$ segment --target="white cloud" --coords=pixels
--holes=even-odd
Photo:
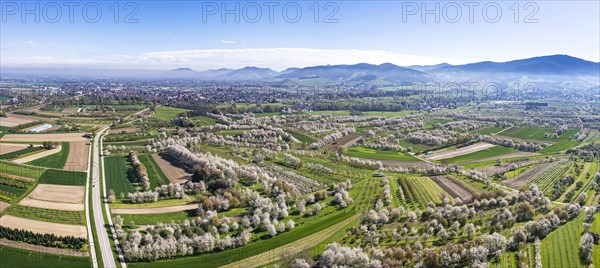
[[[28,67],[33,66],[56,67],[69,67],[112,68],[125,69],[129,68],[144,69],[170,69],[180,67],[188,67],[198,70],[202,70],[214,68],[239,68],[247,66],[268,67],[276,70],[280,70],[290,67],[301,67],[321,65],[368,63],[374,64],[391,63],[402,66],[415,65],[429,65],[445,62],[453,64],[461,64],[476,61],[474,60],[428,57],[402,54],[394,52],[381,50],[337,49],[291,48],[249,48],[245,49],[206,49],[150,52],[136,55],[119,55],[111,54],[93,55],[83,58],[59,58],[39,56],[31,57],[18,57],[2,56],[2,65],[9,67]]]
[[[235,44],[236,42],[232,40],[220,40],[221,43],[226,44]]]

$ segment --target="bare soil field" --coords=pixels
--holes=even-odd
[[[85,238],[87,239],[87,230],[85,226],[74,225],[53,223],[40,221],[21,218],[8,215],[5,215],[0,218],[0,225],[11,228],[22,229],[28,230],[35,233],[46,234],[54,234],[64,236],[71,236]]]
[[[64,169],[68,170],[77,171],[87,171],[88,167],[88,163],[89,153],[90,148],[89,141],[83,142],[69,142],[69,153],[67,159],[65,163]]]
[[[10,204],[2,201],[0,201],[0,212],[1,212],[5,209],[10,206]]]
[[[26,144],[14,144],[4,143],[0,143],[0,155],[5,154],[11,153],[17,151],[22,150],[28,147],[28,145]]]
[[[66,203],[46,201],[33,199],[26,197],[19,202],[19,205],[34,207],[40,208],[60,210],[79,211],[83,211],[84,209],[84,204],[78,204]]]
[[[198,204],[194,203],[192,204],[183,205],[175,206],[163,207],[153,208],[121,209],[111,209],[111,212],[115,214],[155,214],[175,212],[198,209]]]
[[[14,127],[21,124],[30,123],[28,122],[33,122],[34,120],[22,118],[18,118],[13,116],[12,114],[8,114],[7,117],[0,117],[0,126],[9,127]]]
[[[58,255],[70,256],[87,257],[89,256],[89,252],[85,251],[85,252],[73,250],[57,248],[47,247],[36,245],[13,241],[5,239],[0,239],[0,245],[3,245],[23,249],[25,250],[38,252],[47,253]]]
[[[139,131],[140,129],[136,127],[127,127],[125,128],[111,129],[109,130],[109,134],[119,134],[124,132],[127,133],[133,133]]]
[[[190,179],[192,174],[188,172],[184,169],[180,167],[176,166],[172,164],[167,160],[156,154],[151,155],[153,158],[167,178],[168,178],[170,182],[175,183],[181,183],[185,182]]]
[[[89,139],[84,137],[84,133],[60,133],[56,134],[9,134],[2,137],[1,141],[27,142],[41,142],[45,141],[58,142],[89,142]]]
[[[489,143],[481,142],[478,143],[474,144],[457,149],[448,151],[445,151],[423,156],[423,158],[430,160],[439,160],[451,158],[472,153],[480,151],[489,148],[496,146]]]
[[[46,156],[58,153],[62,150],[62,147],[59,145],[54,148],[55,149],[47,150],[42,150],[38,153],[37,153],[20,158],[12,160],[13,162],[21,164],[36,160],[40,158],[46,157]]]
[[[460,198],[464,203],[468,203],[472,201],[473,197],[472,193],[452,181],[444,176],[433,176],[429,177],[444,190],[454,198]]]
[[[53,202],[68,203],[79,204],[83,202],[84,194],[84,186],[68,186],[64,185],[42,184],[38,184],[38,186],[30,193],[29,197],[33,199]]]
[[[468,163],[482,162],[487,161],[501,159],[499,160],[514,158],[523,158],[533,156],[537,156],[541,155],[540,153],[528,152],[519,151],[517,152],[511,153],[493,157],[483,158],[475,161],[465,162]]]
[[[544,171],[549,168],[559,163],[558,161],[552,162],[543,163],[531,168],[523,173],[519,174],[508,180],[500,182],[501,184],[514,189],[519,189],[526,185],[529,181],[533,180],[536,176]]]

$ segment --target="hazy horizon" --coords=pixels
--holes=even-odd
[[[121,3],[117,6],[104,2],[94,5],[78,3],[70,17],[67,1],[53,6],[46,3],[24,2],[29,5],[10,6],[12,2],[3,3],[0,65],[4,68],[80,68],[91,69],[164,70],[187,67],[198,71],[223,68],[235,69],[250,66],[280,70],[292,67],[362,63],[379,64],[388,62],[401,66],[469,63],[483,61],[501,62],[538,56],[564,54],[594,62],[600,62],[600,41],[597,37],[600,28],[600,19],[597,14],[600,3],[592,1],[551,1],[524,3],[488,2],[470,6],[469,2],[381,2],[376,8],[365,1],[315,3],[301,2],[282,2],[273,7],[253,2],[185,2],[174,5],[160,1]],[[38,10],[38,15],[23,12],[23,8]],[[61,16],[55,16],[55,10],[60,10]],[[295,16],[294,10],[300,11],[301,15]],[[177,14],[176,18],[170,20],[171,14]]]

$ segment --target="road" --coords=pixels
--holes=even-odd
[[[109,268],[116,267],[116,265],[106,227],[103,215],[103,208],[102,204],[104,199],[101,195],[100,175],[101,170],[100,157],[100,145],[102,134],[109,128],[104,128],[95,135],[92,150],[92,210],[94,217],[94,223],[97,235],[98,241],[95,241],[100,247],[103,265],[103,267]]]

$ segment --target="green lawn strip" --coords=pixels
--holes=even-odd
[[[5,212],[10,215],[30,219],[56,223],[76,225],[85,225],[85,216],[83,211],[77,211],[57,210],[41,208],[25,206],[23,206],[16,204],[14,204],[7,208]]]
[[[593,263],[595,267],[600,267],[600,245],[596,245],[595,247],[594,245]],[[592,226],[591,231],[595,233],[600,233],[600,215],[598,212],[595,216],[595,219]]]
[[[318,222],[313,222],[309,224],[305,224],[288,232],[280,234],[272,238],[255,242],[245,246],[217,253],[206,254],[197,256],[183,258],[179,258],[171,260],[162,260],[154,262],[139,264],[145,267],[188,267],[200,264],[204,267],[217,267],[247,258],[293,242],[301,238],[322,230],[342,221],[352,216],[352,214],[342,211],[338,211],[333,213],[328,217]]]
[[[15,159],[27,156],[44,149],[37,147],[27,147],[27,148],[9,153],[0,155],[0,159],[7,160]]]
[[[135,225],[154,225],[160,223],[167,223],[174,222],[179,223],[186,219],[193,220],[196,216],[196,210],[190,210],[184,211],[165,213],[151,214],[119,214],[124,219],[123,223],[131,227],[129,222],[133,221]]]
[[[138,158],[146,168],[151,184],[151,188],[153,189],[162,185],[166,185],[170,183],[170,182],[166,176],[155,161],[150,155],[142,155]]]
[[[106,142],[105,141],[104,146],[111,145],[119,147],[120,146],[144,146],[149,144],[149,140],[144,140],[140,141],[135,141],[117,142]]]
[[[482,128],[472,131],[473,133],[477,133],[483,135],[488,135],[496,133],[501,131],[505,128],[503,127],[485,127],[487,128]]]
[[[379,160],[387,160],[408,161],[421,161],[409,153],[403,152],[392,151],[372,149],[363,147],[356,147],[352,147],[347,149],[346,154],[351,157],[355,157],[372,159]]]
[[[69,146],[69,142],[61,142],[61,150],[57,153],[40,158],[29,162],[27,164],[36,166],[40,166],[44,167],[61,169],[63,168],[67,160],[70,148]]]
[[[87,257],[65,256],[26,250],[2,245],[0,248],[0,263],[2,267],[43,268],[83,267],[91,267],[91,258]]]
[[[104,162],[105,167],[106,185],[106,190],[114,190],[114,191],[118,197],[122,193],[126,196],[128,192],[132,193],[136,191],[136,187],[131,181],[128,175],[130,168],[124,156],[109,156],[104,158],[105,164]]]
[[[109,205],[110,208],[130,208],[128,209],[137,208],[154,208],[174,206],[183,205],[196,201],[196,199],[192,197],[189,197],[184,199],[168,199],[158,200],[157,202],[145,203],[141,203],[135,204],[119,202],[119,200],[116,202]]]
[[[51,169],[47,169],[44,173],[39,179],[39,183],[54,184],[64,185],[85,186],[86,182],[87,173],[85,172],[70,171],[66,170]]]

